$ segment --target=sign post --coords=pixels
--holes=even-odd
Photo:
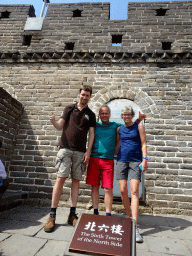
[[[130,218],[116,217],[103,216],[99,215],[87,214],[82,214],[78,222],[71,242],[69,246],[67,255],[75,255],[80,254],[95,255],[116,256],[114,255],[123,256],[136,256],[135,235],[135,223]]]

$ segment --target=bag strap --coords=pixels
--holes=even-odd
[[[72,113],[74,109],[76,104],[73,104],[71,109],[69,110],[66,120],[66,122],[69,121],[71,113]]]

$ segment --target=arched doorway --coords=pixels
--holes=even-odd
[[[121,112],[123,107],[126,106],[132,106],[133,110],[134,108],[135,115],[133,119],[133,121],[136,121],[139,116],[139,110],[141,113],[141,109],[137,104],[130,100],[126,99],[116,99],[107,103],[111,110],[111,117],[110,121],[118,122],[123,124],[123,120],[121,118]]]
[[[137,104],[130,100],[126,99],[115,99],[107,103],[111,110],[111,116],[110,121],[116,122],[119,123],[124,124],[123,120],[121,118],[121,112],[123,107],[126,106],[131,105],[134,110],[135,114],[133,121],[135,121],[138,119],[139,115],[139,110],[140,112],[142,111],[140,107]],[[118,182],[116,179],[116,173],[114,174],[113,189],[113,193],[114,197],[121,197]],[[143,200],[145,199],[145,195],[144,178],[144,173],[142,173],[141,184],[140,182],[139,191],[139,198]],[[128,177],[128,185],[129,197],[131,197],[130,188],[130,180]],[[99,190],[100,195],[104,195],[104,189],[100,188],[100,192]]]

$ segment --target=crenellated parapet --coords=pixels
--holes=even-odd
[[[192,47],[191,34],[191,19],[192,1],[172,1],[166,2],[129,3],[128,8],[128,18],[125,20],[110,20],[110,3],[89,3],[67,4],[49,4],[47,13],[39,30],[31,27],[29,29],[25,28],[27,17],[34,17],[33,7],[29,5],[20,5],[12,6],[6,5],[0,6],[0,13],[2,17],[0,20],[0,33],[4,35],[0,39],[0,51],[17,50],[21,52],[33,51],[36,52],[61,52],[65,51],[80,52],[131,52],[152,53],[162,51],[169,51],[176,53],[191,52]]]

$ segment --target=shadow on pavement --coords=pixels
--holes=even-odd
[[[174,231],[175,235],[177,231],[182,232],[180,231],[190,228],[188,227],[192,227],[192,217],[184,216],[178,216],[170,215],[162,216],[146,215],[142,215],[140,216],[139,217],[139,222],[138,220],[141,232],[142,230],[142,235],[145,236],[157,234],[158,236],[158,233],[167,232],[171,231],[170,236]]]
[[[1,232],[6,231],[13,231],[18,232],[15,230],[21,229],[25,230],[22,232],[27,235],[27,229],[31,228],[35,229],[31,230],[34,234],[39,231],[35,228],[42,228],[42,227],[46,221],[49,210],[48,208],[44,208],[25,206],[19,206],[21,207],[14,208],[10,210],[6,211],[0,213],[0,223],[1,221],[0,230]]]
[[[192,217],[188,216],[168,215],[154,215],[140,214],[138,220],[138,225],[141,231],[143,237],[144,236],[153,235],[162,232],[172,231],[175,232],[179,231],[180,232],[191,227],[191,232],[192,230]],[[125,214],[121,215],[117,214],[112,215],[117,217],[121,216],[122,217],[126,217],[126,215]]]

